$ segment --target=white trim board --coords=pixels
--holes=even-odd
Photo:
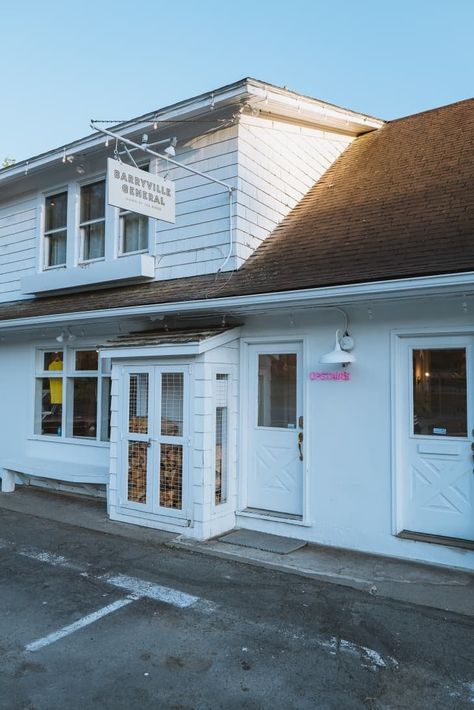
[[[142,316],[180,312],[193,313],[212,309],[218,312],[243,309],[250,315],[254,312],[258,313],[263,307],[268,310],[325,307],[332,305],[351,305],[379,300],[385,301],[461,294],[466,296],[474,294],[474,271],[466,273],[372,282],[357,284],[269,293],[185,301],[148,305],[138,305],[126,307],[81,311],[11,319],[0,321],[0,330],[7,330],[17,328],[28,328],[50,324],[81,322],[113,317]]]

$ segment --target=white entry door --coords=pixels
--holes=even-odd
[[[249,345],[249,414],[248,429],[249,435],[247,465],[247,508],[300,517],[303,511],[303,405],[301,372],[302,358],[301,344],[285,343],[270,346]]]
[[[404,386],[406,395],[402,428],[399,444],[403,451],[399,505],[401,509],[404,530],[427,535],[474,541],[474,476],[473,446],[474,338],[466,336],[424,337],[404,341],[402,349],[402,366]]]
[[[188,372],[187,367],[163,366],[123,367],[122,426],[122,439],[119,483],[121,507],[144,517],[158,514],[169,517],[182,518],[187,516],[187,468],[188,448],[186,444],[188,424],[187,420]]]

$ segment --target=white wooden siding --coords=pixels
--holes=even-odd
[[[225,187],[209,181],[182,168],[169,166],[169,178],[175,182],[176,192],[176,224],[158,222],[156,226],[157,279],[175,278],[215,272],[223,262],[227,254],[229,242],[229,195]],[[177,160],[233,186],[237,187],[238,141],[238,130],[236,125],[207,135],[193,138],[178,147]],[[161,162],[159,173],[167,173],[167,166]],[[235,220],[236,206],[234,202],[233,212]]]
[[[15,300],[22,298],[20,287],[20,280],[26,273],[35,271],[36,261],[37,215],[36,193],[20,196],[0,206],[0,302]]]
[[[243,116],[239,125],[239,173],[237,197],[236,242],[237,267],[241,265],[284,218],[350,143],[354,139],[349,136],[260,117]]]

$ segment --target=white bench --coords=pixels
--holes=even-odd
[[[1,492],[13,492],[15,488],[15,475],[20,474],[37,478],[45,478],[63,482],[87,484],[107,484],[109,476],[108,467],[86,464],[81,464],[70,462],[53,461],[37,458],[26,457],[18,460],[4,460],[0,462],[0,476],[2,483]]]

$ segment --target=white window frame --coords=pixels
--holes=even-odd
[[[35,364],[33,410],[33,438],[43,440],[63,442],[72,442],[77,444],[109,446],[110,439],[102,439],[102,426],[104,381],[109,378],[109,387],[111,387],[111,368],[109,360],[98,357],[98,369],[93,371],[77,370],[75,364],[77,352],[89,352],[95,349],[92,345],[83,345],[74,347],[62,344],[55,348],[54,346],[37,348],[35,352]],[[73,422],[71,418],[73,413],[73,402],[71,382],[73,379],[97,377],[96,426],[96,437],[88,437],[74,436],[67,431],[72,430]],[[61,434],[54,435],[42,433],[36,430],[38,412],[36,390],[38,380],[51,379],[51,378],[60,379],[62,383],[62,401]],[[52,372],[44,369],[44,354],[53,352],[63,352],[63,370]],[[110,427],[110,412],[109,414],[109,429]]]
[[[124,243],[124,224],[123,217],[134,213],[129,210],[123,210],[117,207],[118,213],[118,257],[127,257],[135,254],[150,253],[150,219],[146,216],[147,224],[146,228],[147,240],[147,246],[143,249],[131,251],[124,251],[123,247]]]
[[[41,250],[41,271],[48,271],[67,268],[67,260],[68,242],[70,230],[69,217],[70,194],[68,185],[64,185],[46,192],[41,193],[40,220]],[[66,223],[65,227],[46,231],[46,214],[47,208],[46,204],[48,199],[54,196],[58,195],[66,193],[67,198],[66,219]],[[56,233],[66,231],[66,258],[64,264],[50,265],[47,263],[48,259],[48,237],[52,234]]]
[[[86,264],[104,261],[106,259],[107,251],[106,245],[107,227],[107,185],[106,176],[93,178],[79,184],[78,217],[78,231],[79,253],[79,264]],[[81,222],[82,189],[95,184],[104,182],[104,213],[103,217]],[[84,259],[84,228],[97,224],[103,224],[104,228],[103,241],[104,255],[100,257],[89,259]]]

